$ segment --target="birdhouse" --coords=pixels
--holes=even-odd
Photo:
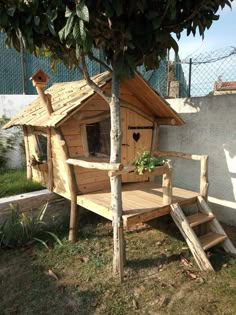
[[[46,86],[50,78],[44,71],[40,69],[40,70],[37,71],[30,79],[32,80],[33,86],[42,88]]]

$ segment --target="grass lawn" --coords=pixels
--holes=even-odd
[[[54,314],[61,315],[71,314],[88,315],[98,314],[105,315],[141,314],[146,315],[224,315],[236,315],[236,259],[231,258],[220,249],[216,249],[209,254],[217,273],[200,272],[190,255],[182,239],[173,223],[167,222],[159,223],[136,232],[127,232],[125,236],[127,243],[127,265],[125,269],[125,281],[122,285],[113,280],[111,268],[113,243],[111,224],[105,221],[100,221],[100,223],[84,224],[80,227],[79,240],[76,244],[71,244],[65,240],[66,233],[61,235],[64,245],[54,244],[49,251],[40,245],[36,245],[18,250],[1,250],[0,255],[0,294],[1,298],[0,309],[0,315],[16,314],[29,315],[39,314],[48,315]],[[57,275],[58,279],[53,278],[53,273]]]
[[[23,169],[14,169],[10,170],[0,170],[0,198],[18,194],[39,190],[43,188],[40,184],[29,181],[26,177],[26,171]]]

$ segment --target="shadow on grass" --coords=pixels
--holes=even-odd
[[[136,270],[155,267],[160,267],[164,265],[167,265],[172,262],[179,261],[181,260],[181,256],[182,258],[185,254],[184,251],[183,253],[177,254],[173,254],[169,256],[162,254],[160,256],[156,257],[141,259],[136,259],[128,260],[127,263],[127,267],[129,267]]]
[[[63,277],[57,281],[49,275],[48,271],[51,267],[47,265],[37,264],[36,258],[32,253],[31,249],[26,251],[18,250],[1,250],[0,265],[0,289],[1,295],[0,314],[4,315],[17,314],[41,314],[48,315],[55,314],[59,315],[70,314],[80,314],[84,315],[91,314],[95,314],[99,299],[100,293],[94,290],[85,290],[75,283],[64,283]]]

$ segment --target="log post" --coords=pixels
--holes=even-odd
[[[48,182],[47,187],[49,191],[53,191],[54,180],[53,179],[53,170],[52,157],[52,153],[51,136],[51,129],[49,128],[47,128],[47,156],[48,174]]]
[[[29,134],[27,126],[24,125],[23,127],[24,139],[25,148],[26,160],[27,174],[27,178],[28,180],[32,180],[32,168],[31,164],[30,155],[29,143],[28,138]]]
[[[209,187],[208,180],[208,157],[209,156],[205,155],[201,157],[201,164],[200,181],[200,193],[202,197],[206,200],[207,200],[208,194],[208,185]]]
[[[152,139],[151,152],[155,152],[158,148],[159,139],[160,127],[158,123],[156,122],[158,121],[154,121],[154,127],[152,137]],[[150,182],[155,182],[155,177],[152,177],[150,178],[149,179]]]
[[[113,221],[112,219],[113,231],[113,243],[114,247],[113,262],[113,271],[114,275],[119,275],[120,282],[123,282],[124,274],[124,250],[125,252],[124,243],[123,227],[122,208],[121,179],[121,175],[110,177],[111,193],[111,206]],[[119,100],[120,82],[116,72],[116,59],[114,56],[114,60],[112,76],[112,96],[111,100],[109,104],[110,109],[111,125],[110,138],[111,142],[110,163],[121,163],[121,148],[122,138],[121,119],[120,102]]]
[[[173,170],[170,159],[169,161],[168,159],[166,162],[168,166],[168,167],[167,171],[163,174],[162,182],[163,196],[163,205],[168,205],[172,203],[172,172]]]
[[[78,191],[73,166],[65,162],[68,158],[69,160],[69,153],[67,145],[60,128],[55,128],[56,134],[58,139],[58,143],[60,143],[62,148],[63,156],[64,154],[63,159],[65,163],[65,169],[69,187],[70,193],[71,204],[70,215],[69,237],[69,241],[75,242],[77,239],[77,231],[79,216],[79,212],[77,204],[77,197]]]

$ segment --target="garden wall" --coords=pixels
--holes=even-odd
[[[220,96],[211,96],[187,99],[172,99],[168,100],[174,110],[182,117],[185,122],[185,126],[167,127],[162,127],[160,137],[160,150],[165,150],[176,151],[195,154],[205,154],[209,155],[209,200],[213,210],[221,221],[236,226],[236,95],[222,95]],[[200,168],[198,162],[179,159],[173,160],[174,166],[174,183],[181,187],[199,191],[199,180]]]
[[[0,117],[4,116],[8,118],[12,118],[14,116],[22,109],[31,102],[38,96],[36,95],[0,95]],[[23,162],[21,158],[21,153],[18,143],[22,140],[21,136],[21,132],[18,131],[20,130],[16,128],[12,128],[7,130],[5,130],[6,134],[14,134],[14,133],[18,134],[18,141],[16,139],[16,144],[16,145],[15,149],[10,151],[7,156],[8,160],[7,165],[8,168],[13,168],[22,167]]]

